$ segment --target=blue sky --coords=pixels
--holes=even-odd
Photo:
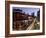
[[[30,16],[32,12],[33,14],[33,11],[36,17],[37,15],[37,11],[39,11],[39,8],[33,8],[21,7],[13,7],[13,9],[20,9],[27,14],[27,12]]]

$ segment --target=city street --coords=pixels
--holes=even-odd
[[[34,26],[35,22],[36,19],[34,19],[32,23],[33,24],[29,24],[31,25],[26,29],[28,30],[32,30]]]
[[[35,27],[35,28],[39,28],[40,24],[39,24],[35,26],[35,23],[37,21],[36,18],[35,18],[32,23],[32,25],[31,23],[27,29],[28,30],[33,30],[34,28]],[[36,27],[36,26],[37,26],[38,27]]]

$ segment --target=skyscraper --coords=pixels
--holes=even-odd
[[[40,20],[40,9],[37,13],[37,18],[39,22]]]

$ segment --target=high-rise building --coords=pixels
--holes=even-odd
[[[40,20],[40,9],[37,13],[37,18],[39,22]]]

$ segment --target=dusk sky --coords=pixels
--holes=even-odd
[[[37,16],[37,11],[39,11],[39,8],[33,8],[21,7],[13,7],[13,9],[19,9],[23,11],[24,14],[24,11],[27,15],[27,12],[30,16],[31,14],[32,13],[34,12],[35,16]]]

